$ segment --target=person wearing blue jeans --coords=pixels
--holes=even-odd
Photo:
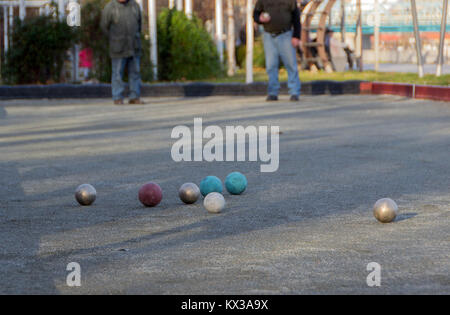
[[[301,90],[301,83],[299,77],[296,54],[296,49],[300,44],[300,36],[301,32],[300,15],[296,0],[258,0],[255,7],[254,16],[254,20],[258,23],[264,25],[264,47],[266,59],[266,68],[269,78],[268,94],[267,101],[277,101],[280,88],[279,77],[279,60],[281,59],[288,73],[288,84],[291,101],[298,101]]]
[[[112,96],[114,101],[122,102],[124,97],[125,85],[122,79],[124,75],[125,67],[128,71],[129,89],[129,98],[131,104],[135,104],[136,100],[140,100],[140,87],[141,83],[140,72],[140,56],[130,56],[132,57],[120,58],[112,58]]]
[[[141,23],[142,19],[140,7],[135,0],[111,0],[105,7],[102,12],[101,23],[101,28],[109,39],[109,52],[112,62],[112,75],[111,82],[114,104],[119,105],[123,104],[125,85],[124,87],[123,79],[125,68],[128,70],[129,86],[129,104],[144,104],[140,99],[140,87],[141,83],[140,70],[141,42]]]

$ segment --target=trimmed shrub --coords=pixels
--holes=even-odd
[[[81,11],[81,26],[76,28],[68,26],[66,21],[59,22],[57,17],[45,16],[31,17],[22,22],[17,19],[12,38],[12,47],[6,56],[7,61],[2,68],[2,72],[5,83],[14,84],[60,82],[64,62],[67,58],[67,52],[77,42],[83,46],[91,48],[93,53],[93,67],[91,76],[102,82],[111,82],[111,60],[109,56],[108,38],[100,29],[101,13],[104,7],[110,0],[91,0],[84,2]],[[223,75],[224,66],[220,62],[216,47],[209,33],[203,28],[201,20],[196,17],[189,19],[183,12],[165,9],[158,17],[158,49],[159,79],[168,81],[181,80],[195,80],[212,78]],[[142,38],[141,75],[143,81],[151,82],[153,78],[153,69],[150,59],[150,41],[144,32]]]
[[[261,37],[255,39],[254,47],[253,66],[259,68],[265,68],[265,58],[264,47],[263,42]],[[246,54],[246,45],[242,45],[237,48],[237,64],[238,64],[240,68],[245,68]]]
[[[57,17],[47,16],[37,16],[33,17],[29,17],[24,20],[16,19],[14,25],[11,42],[11,46],[6,55],[6,61],[2,69],[2,77],[6,84],[24,84],[58,82],[62,82],[62,73],[64,62],[67,56],[67,52],[77,39],[77,33],[76,29],[71,27],[64,21],[60,22]]]
[[[194,17],[190,19],[182,12],[175,10],[170,10],[166,9],[159,15],[158,24],[159,79],[171,81],[178,80],[194,80],[210,78],[221,75],[223,71],[217,51],[213,41],[211,37],[203,27],[201,22],[198,18]]]

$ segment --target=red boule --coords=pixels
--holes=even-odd
[[[144,185],[143,185],[139,191],[139,199],[141,203],[145,206],[150,207],[154,207],[158,205],[161,201],[163,196],[162,195],[162,191],[161,187],[157,184],[152,182],[150,182]]]

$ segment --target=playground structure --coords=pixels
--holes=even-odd
[[[305,61],[311,66],[317,61],[321,61],[326,71],[331,72],[332,70],[332,66],[326,51],[325,48],[325,34],[328,17],[336,1],[337,0],[329,0],[323,10],[319,12],[318,9],[320,5],[325,1],[323,0],[313,1],[309,1],[302,10],[302,36],[301,34],[302,41],[302,45]],[[313,30],[312,25],[313,18],[316,14],[320,15],[318,27],[314,28],[317,32],[317,37],[315,42],[310,41],[310,31]],[[315,47],[318,53],[318,57],[312,56],[310,47]]]
[[[330,25],[332,8],[339,2],[341,6],[341,35],[345,35],[345,6],[351,5],[351,8],[356,8],[356,15],[354,55],[359,69],[363,71],[362,48],[362,21],[361,0],[304,0],[298,2],[302,12],[301,18],[302,28],[302,42],[301,47],[303,62],[312,67],[316,64],[320,64],[322,69],[328,72],[334,71],[330,53],[327,49],[326,36],[327,29]],[[78,3],[80,0],[54,0],[56,10],[50,6],[51,1],[45,0],[0,0],[0,6],[3,12],[3,32],[4,52],[8,51],[9,35],[13,26],[14,8],[18,8],[18,17],[23,20],[26,16],[27,8],[39,8],[39,14],[53,14],[57,10],[59,18],[64,19],[71,3]],[[157,45],[157,35],[156,26],[157,12],[156,0],[136,0],[143,11],[147,9],[148,21],[148,29],[151,45],[151,61],[154,67],[153,71],[156,81],[158,72]],[[255,0],[239,0],[239,4],[246,9],[247,59],[247,83],[253,82],[253,68],[252,64],[254,33],[252,12]],[[223,62],[224,56],[224,0],[215,0],[215,31],[214,38],[216,42],[220,58]],[[410,0],[411,13],[413,18],[419,76],[423,76],[423,61],[415,0]],[[446,28],[448,0],[442,0],[443,4],[438,63],[437,68],[437,75],[441,75],[442,69],[444,44]],[[192,16],[194,9],[194,0],[167,0],[167,7],[179,10],[184,10],[188,17]],[[375,23],[374,27],[375,41],[375,55],[379,54],[379,42],[380,18],[379,3],[384,0],[374,0],[374,7]],[[72,56],[74,66],[77,62],[77,47],[75,47]],[[77,71],[74,69],[73,80],[76,81],[78,77]],[[314,32],[315,39],[311,40]],[[318,52],[314,56],[313,51]]]

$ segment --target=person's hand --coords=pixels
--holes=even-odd
[[[271,20],[271,18],[269,14],[267,13],[262,13],[260,16],[260,23],[265,24],[269,23]]]
[[[300,39],[294,37],[293,39],[292,37],[292,45],[294,48],[298,48],[301,44],[301,43]]]

